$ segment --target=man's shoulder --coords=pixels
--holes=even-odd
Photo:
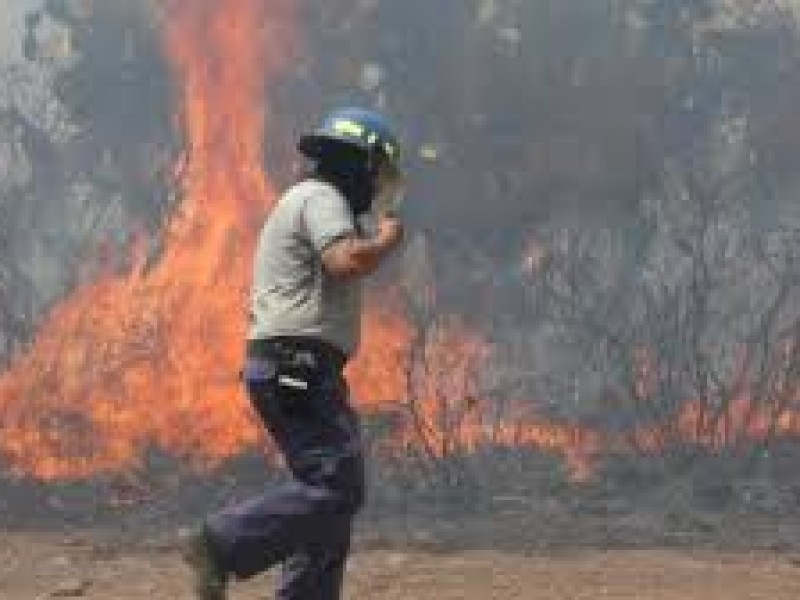
[[[283,234],[301,232],[314,238],[327,236],[330,231],[338,234],[345,229],[352,230],[352,217],[345,197],[332,185],[323,181],[312,179],[306,179],[294,184],[285,190],[267,222],[265,229],[266,235]]]
[[[290,204],[298,203],[303,204],[311,199],[322,197],[335,198],[344,200],[344,198],[338,190],[332,185],[326,182],[315,179],[304,179],[290,186],[283,194],[282,202],[286,202]]]

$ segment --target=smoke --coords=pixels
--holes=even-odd
[[[4,306],[14,307],[11,322],[1,323],[7,340],[4,356],[31,334],[37,319],[48,306],[99,269],[127,256],[131,236],[141,229],[156,230],[169,203],[164,177],[177,144],[170,123],[169,81],[157,40],[156,24],[148,2],[121,0],[93,3],[83,2],[12,0],[0,18],[0,172],[8,173],[0,186],[2,260]]]
[[[773,23],[731,33],[711,29],[715,37],[695,43],[689,33],[695,25],[709,28],[708,9],[697,3],[621,3],[604,0],[432,3],[422,0],[383,2],[304,0],[307,49],[290,74],[269,95],[278,119],[266,136],[267,165],[278,184],[291,182],[295,136],[312,126],[327,109],[346,103],[369,104],[390,114],[407,144],[406,162],[412,186],[407,211],[415,227],[429,230],[434,247],[451,249],[455,239],[477,240],[501,264],[518,255],[532,233],[563,227],[637,227],[643,196],[659,192],[665,157],[717,153],[705,143],[730,119],[747,113],[754,122],[779,111],[786,123],[793,103],[792,85],[777,76],[792,64],[774,65],[776,42],[786,57],[792,37]],[[36,124],[57,147],[45,188],[34,193],[38,210],[48,213],[74,184],[112,201],[121,217],[97,237],[106,237],[135,221],[155,230],[171,205],[159,181],[180,143],[170,120],[171,84],[158,38],[159,18],[157,3],[132,0],[85,2],[14,0],[1,18],[3,60],[18,69],[43,74],[34,86],[50,108],[29,99],[16,103],[28,122],[52,112],[54,124]],[[754,143],[773,174],[794,172],[792,136],[773,134],[785,130],[772,119],[758,126]],[[774,211],[759,200],[758,208],[766,222]]]
[[[607,59],[619,51],[610,3],[571,1],[567,10],[551,6],[549,2],[509,3],[433,3],[416,0],[402,3],[310,2],[312,55],[289,104],[315,114],[340,103],[366,102],[394,116],[408,145],[407,159],[412,181],[412,216],[435,229],[487,234],[500,227],[513,238],[561,208],[614,215],[634,201],[647,171],[653,168],[640,150],[642,140],[637,115],[659,103],[657,84],[635,72],[626,74],[632,63]]]
[[[728,15],[714,3],[672,2],[617,2],[593,0],[435,3],[417,0],[400,3],[308,0],[310,54],[278,95],[288,133],[302,129],[333,105],[363,102],[386,111],[397,120],[408,146],[407,160],[412,182],[410,213],[415,222],[443,235],[498,238],[496,253],[517,248],[532,231],[572,222],[586,227],[631,226],[638,219],[642,198],[659,192],[666,159],[710,163],[725,152],[712,142],[732,119],[771,114],[762,103],[790,85],[775,76],[781,69],[796,70],[787,50],[798,43],[793,33],[770,16]],[[779,68],[773,58],[779,45],[786,62]]]
[[[25,33],[24,22],[24,15],[41,7],[42,0],[15,0],[6,3],[3,10],[0,14],[0,64],[6,65],[20,62],[23,57],[23,41]]]
[[[642,270],[657,236],[675,235],[663,223],[664,204],[678,203],[677,214],[706,201],[748,207],[763,228],[775,228],[796,205],[798,140],[794,114],[800,87],[795,20],[722,14],[715,3],[678,0],[617,2],[609,0],[431,2],[427,0],[297,0],[304,10],[305,50],[268,92],[273,117],[265,142],[267,167],[277,184],[292,181],[295,139],[328,109],[343,104],[366,104],[389,113],[406,142],[406,164],[411,184],[407,211],[419,256],[389,273],[412,281],[419,264],[430,270],[419,287],[436,280],[442,311],[465,311],[483,328],[529,326],[541,317],[529,299],[537,270],[559,251],[602,255],[602,273],[618,273],[608,287]],[[136,229],[158,231],[173,205],[167,175],[182,143],[172,123],[174,88],[160,43],[158,3],[135,0],[87,2],[12,0],[0,18],[0,129],[14,142],[0,146],[0,173],[10,165],[16,175],[1,182],[3,263],[4,306],[23,306],[28,335],[45,306],[91,275],[91,259],[102,246],[124,254]],[[748,214],[736,222],[745,228],[754,225]]]

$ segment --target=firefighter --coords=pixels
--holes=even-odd
[[[277,564],[282,564],[276,597],[281,600],[332,600],[340,598],[345,564],[349,552],[353,520],[364,500],[364,462],[357,417],[349,402],[342,369],[355,352],[359,341],[361,279],[373,273],[401,242],[404,231],[395,209],[403,190],[398,141],[383,116],[365,109],[347,108],[329,114],[319,129],[301,138],[297,149],[309,159],[309,172],[285,192],[263,227],[256,251],[244,380],[252,404],[284,457],[292,479],[244,503],[211,515],[184,542],[185,558],[194,570],[196,595],[199,600],[224,600],[229,580],[249,578]],[[374,233],[366,232],[361,218],[370,213],[375,217]]]

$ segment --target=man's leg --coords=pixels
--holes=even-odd
[[[337,549],[332,547],[327,551],[310,551],[298,553],[284,561],[280,578],[277,585],[276,600],[340,600],[342,591],[344,574],[350,545],[348,536],[348,543]]]
[[[310,486],[298,481],[291,481],[246,502],[211,516],[207,522],[212,538],[219,549],[226,569],[242,579],[246,579],[294,556],[306,552],[313,556],[325,555],[331,548],[338,552],[349,543],[353,510],[348,505],[342,494],[319,486]]]
[[[338,599],[343,567],[349,545],[353,516],[363,503],[364,485],[364,467],[357,420],[346,401],[346,388],[342,385],[324,387],[324,393],[310,395],[300,407],[284,402],[270,386],[253,386],[250,391],[257,409],[285,457],[294,479],[254,499],[213,516],[208,521],[208,526],[229,570],[243,579],[263,571],[277,563],[292,559],[282,587],[285,599],[307,599],[293,591],[307,585],[307,581],[316,580],[320,590],[330,590],[329,595],[312,597]]]

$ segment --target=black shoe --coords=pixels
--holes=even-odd
[[[204,526],[192,531],[184,531],[179,534],[182,554],[184,561],[193,569],[195,596],[197,600],[225,600],[228,576],[215,548],[208,528]]]

